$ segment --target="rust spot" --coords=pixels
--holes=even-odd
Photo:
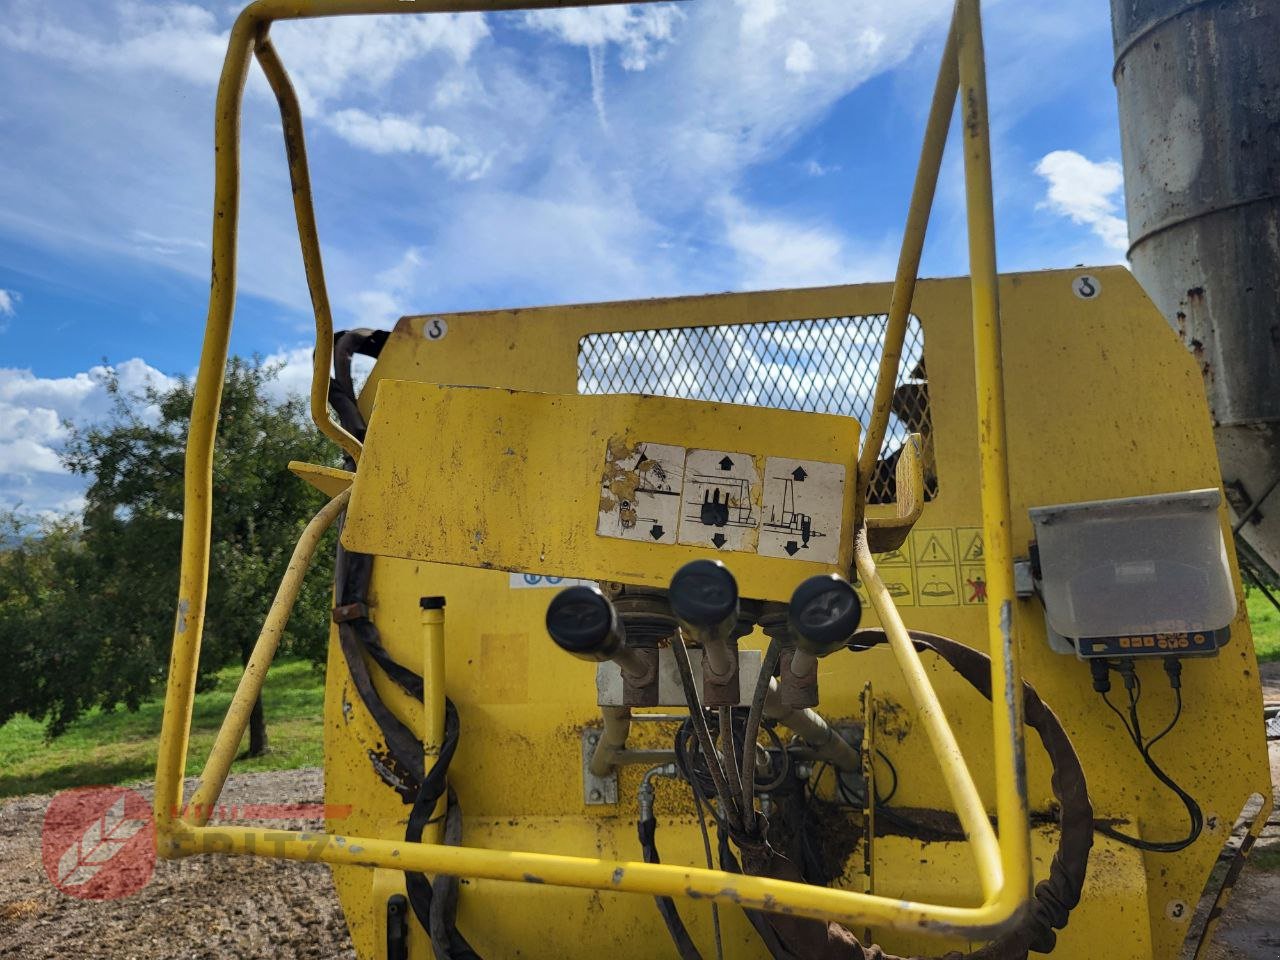
[[[1205,292],[1203,286],[1198,286],[1187,289],[1187,300],[1191,303],[1203,303]]]

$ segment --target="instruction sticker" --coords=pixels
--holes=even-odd
[[[684,467],[684,484],[680,514],[678,543],[728,551],[755,552],[759,541],[761,500],[761,477],[755,460],[751,455],[738,452],[694,449],[687,452]]]
[[[838,562],[841,523],[844,499],[845,469],[843,465],[803,460],[771,457],[766,460],[761,513],[761,528],[758,551],[760,555],[830,564]]]
[[[920,583],[919,590],[919,606],[957,606],[961,604],[961,588],[955,566],[920,568],[917,572]]]
[[[916,606],[916,591],[914,585],[913,571],[908,567],[881,569],[879,572],[885,588],[898,606]]]
[[[644,442],[628,443],[615,437],[609,443],[602,479],[597,528],[598,535],[642,542],[676,544],[679,529],[686,451],[684,447]]]

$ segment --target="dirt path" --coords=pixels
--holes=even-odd
[[[41,861],[40,830],[49,797],[31,796],[0,802],[0,958],[112,960],[220,960],[227,958],[271,957],[280,960],[355,960],[326,866],[255,859],[215,857],[157,863],[154,877],[140,894],[121,900],[97,902],[73,899],[57,892],[46,879]],[[1221,923],[1208,960],[1280,960],[1280,869],[1248,868],[1241,876]],[[312,769],[232,776],[222,796],[225,803],[320,803],[322,792],[322,771]],[[1272,814],[1272,825],[1254,851],[1280,853],[1280,815]],[[316,829],[320,821],[291,820],[263,822],[267,826]],[[1280,742],[1271,751],[1273,783],[1280,784]],[[1280,701],[1280,664],[1268,671]]]
[[[1270,743],[1271,776],[1276,803],[1268,825],[1254,849],[1254,857],[1241,876],[1223,914],[1216,937],[1206,960],[1280,960],[1280,862],[1280,782],[1280,740]],[[1260,665],[1264,699],[1267,704],[1280,704],[1280,662]],[[1260,869],[1268,864],[1271,869]]]

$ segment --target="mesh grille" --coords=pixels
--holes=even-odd
[[[589,334],[579,344],[578,389],[581,394],[637,393],[853,416],[867,427],[887,321],[886,315],[875,315]],[[886,444],[891,456],[880,463],[868,497],[871,503],[892,503],[895,494],[893,473],[899,447],[909,432],[923,434],[926,498],[932,498],[938,487],[933,464],[928,390],[923,358],[923,331],[917,318],[910,317]]]

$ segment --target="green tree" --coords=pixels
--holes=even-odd
[[[17,691],[0,706],[0,721],[16,710],[47,718],[54,734],[90,706],[134,708],[154,690],[167,669],[177,589],[181,534],[184,451],[194,386],[183,379],[170,389],[128,394],[111,378],[106,385],[114,400],[114,415],[104,423],[74,429],[64,456],[67,467],[88,480],[83,521],[37,549],[33,542],[19,563],[10,557],[0,568],[0,612],[12,605],[15,615],[0,614],[0,655],[23,650],[20,634],[37,637],[42,672],[33,697]],[[229,662],[246,662],[299,533],[325,499],[286,469],[291,459],[336,465],[335,449],[311,426],[303,399],[271,400],[268,387],[279,371],[257,360],[231,359],[224,388],[215,460],[210,593],[200,662],[201,680]],[[318,558],[294,609],[284,641],[287,649],[320,660],[327,642],[332,568]],[[261,700],[251,718],[249,754],[257,755],[268,749]],[[32,590],[36,601],[4,599],[17,589]],[[43,588],[34,582],[47,574],[51,581]],[[331,545],[317,556],[332,556]]]

